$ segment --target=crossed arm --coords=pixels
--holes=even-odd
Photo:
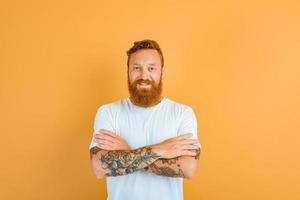
[[[166,140],[159,144],[142,147],[138,149],[131,150],[125,140],[110,131],[103,130],[102,134],[95,137],[94,141],[98,144],[90,150],[90,157],[92,161],[93,170],[97,178],[102,178],[106,176],[117,176],[130,174],[140,170],[162,176],[175,177],[192,178],[196,171],[200,154],[200,148],[194,145],[199,141],[191,139],[190,140],[191,134],[187,134]]]

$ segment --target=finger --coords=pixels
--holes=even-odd
[[[106,129],[100,129],[100,132],[112,132]]]
[[[182,151],[182,156],[196,156],[197,153],[192,151],[191,151],[186,150]]]
[[[116,138],[117,138],[117,135],[114,133],[110,131],[106,130],[101,130],[101,134],[102,133],[111,137]]]
[[[188,145],[184,145],[181,147],[185,150],[194,150],[200,148],[198,146],[190,144],[186,144]]]
[[[181,139],[180,144],[198,144],[198,140],[196,139],[184,139],[186,140],[182,140]]]
[[[117,139],[118,139],[117,135],[113,133],[103,132],[103,135],[105,135],[112,138]]]
[[[108,140],[98,139],[94,139],[95,143],[102,144],[107,144],[112,146],[113,144],[114,146],[114,143]]]
[[[99,138],[103,138],[112,142],[116,144],[121,144],[125,142],[121,139],[123,138],[112,137],[108,135],[102,134],[103,136]]]
[[[110,151],[111,149],[112,151],[112,147],[110,145],[104,144],[97,144],[97,148],[98,147],[101,149]]]
[[[97,133],[99,134],[95,134],[94,137],[95,138],[100,138],[104,135],[101,133]]]
[[[107,140],[112,142],[115,143],[117,142],[117,139],[111,137],[104,134],[99,134],[94,137],[96,139]]]
[[[192,137],[192,133],[187,133],[176,137],[175,136],[176,140],[181,140],[186,139]]]
[[[100,132],[105,133],[103,132],[107,133],[111,133],[113,134],[115,133],[106,129],[100,129]]]

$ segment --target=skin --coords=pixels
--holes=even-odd
[[[128,72],[129,72],[129,79],[131,83],[139,79],[150,80],[155,81],[156,84],[158,84],[160,80],[162,72],[161,62],[160,57],[157,51],[152,49],[145,49],[137,51],[130,56]],[[150,85],[139,85],[138,87],[142,89],[143,88],[149,88],[152,86]]]

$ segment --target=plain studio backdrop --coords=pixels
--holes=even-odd
[[[176,1],[172,0],[134,1],[67,1],[29,1],[13,0],[0,2],[0,153],[0,200],[22,200],[103,200],[106,196],[105,180],[97,180],[91,170],[88,147],[92,136],[94,117],[99,105],[127,97],[126,51],[136,40],[149,39],[157,40],[161,46],[165,57],[163,81],[163,95],[193,107],[198,119],[198,135],[203,146],[198,172],[193,179],[184,181],[184,200],[291,200],[300,199],[299,188],[300,170],[300,126],[300,1],[268,1],[212,0]]]

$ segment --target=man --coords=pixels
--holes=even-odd
[[[97,178],[102,178],[107,177],[108,200],[183,200],[182,178],[192,178],[196,171],[200,153],[200,144],[197,138],[197,122],[193,110],[188,106],[176,102],[162,96],[162,78],[164,62],[162,51],[156,41],[150,40],[137,41],[127,52],[128,58],[127,63],[128,85],[130,97],[122,100],[101,106],[98,110],[95,118],[93,139],[90,145],[90,154],[93,170]]]

